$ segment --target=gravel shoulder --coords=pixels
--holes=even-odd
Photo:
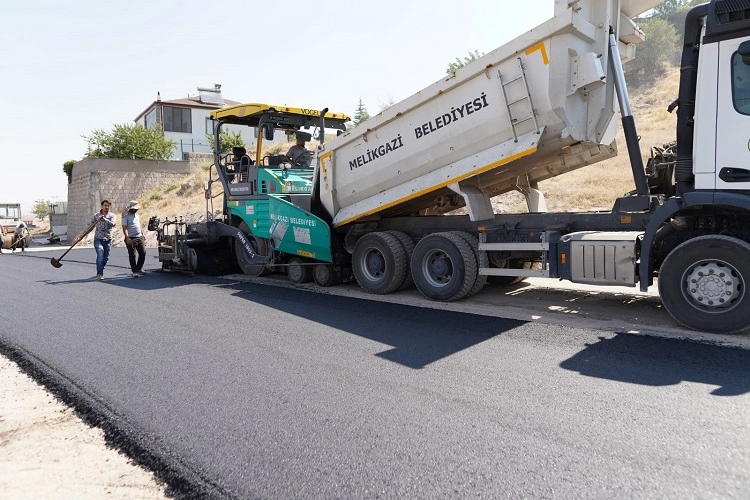
[[[76,498],[81,499],[119,498],[156,499],[168,498],[163,485],[158,484],[153,474],[134,464],[124,455],[106,445],[103,430],[88,425],[78,418],[73,410],[62,403],[24,373],[17,364],[4,357],[0,357],[0,490],[4,499]]]
[[[0,355],[0,490],[2,499],[14,500],[52,498],[98,499],[105,498],[130,499],[158,499],[171,498],[166,493],[166,486],[159,483],[151,472],[135,464],[125,455],[107,444],[103,430],[85,423],[72,408],[62,402],[24,372],[15,361]],[[32,245],[27,251],[34,252],[58,247]],[[67,247],[59,246],[61,252]]]

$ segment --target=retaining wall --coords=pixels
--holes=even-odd
[[[92,216],[100,210],[101,200],[106,199],[112,203],[111,210],[117,214],[117,224],[120,225],[120,216],[130,200],[144,201],[144,195],[171,182],[179,181],[196,170],[200,164],[213,160],[212,155],[202,154],[190,154],[188,161],[165,161],[88,158],[74,164],[71,181],[68,185],[68,203],[67,226],[68,241],[89,228]],[[142,219],[144,225],[148,222]]]

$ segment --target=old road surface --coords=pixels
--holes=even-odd
[[[109,443],[155,473],[175,497],[320,499],[561,498],[746,498],[750,489],[750,356],[748,335],[716,338],[679,329],[660,308],[658,298],[633,292],[546,289],[532,283],[508,289],[489,288],[473,299],[449,305],[429,303],[412,291],[372,300],[350,285],[320,291],[313,287],[294,288],[282,280],[196,277],[154,271],[139,279],[127,276],[123,249],[115,249],[104,282],[93,281],[93,249],[74,249],[59,270],[47,262],[57,253],[40,252],[1,257],[3,293],[1,350],[87,419],[104,429]],[[17,314],[31,304],[35,314]]]

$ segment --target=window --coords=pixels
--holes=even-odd
[[[213,135],[214,131],[214,122],[210,117],[206,117],[205,122],[205,133],[209,135]]]
[[[181,108],[166,106],[163,109],[164,115],[163,119],[164,127],[164,131],[192,133],[191,120],[191,110],[188,108]]]
[[[734,106],[738,112],[746,115],[750,115],[750,62],[749,58],[743,56],[736,52],[732,58],[732,78],[733,86],[732,91]]]
[[[145,128],[153,128],[156,124],[156,108],[152,108],[145,116],[144,118],[144,122]]]

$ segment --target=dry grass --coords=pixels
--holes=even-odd
[[[634,189],[634,185],[622,127],[618,127],[617,140],[619,152],[618,156],[545,181],[540,184],[540,189],[545,195],[548,211],[553,212],[570,212],[596,210],[610,210],[616,198]],[[669,69],[663,79],[652,87],[631,95],[631,102],[637,130],[640,137],[641,153],[645,162],[649,155],[651,146],[661,146],[675,138],[676,114],[667,113],[666,107],[678,96],[679,76],[679,68]],[[497,212],[521,213],[527,210],[524,198],[519,193],[508,193],[492,200]]]

